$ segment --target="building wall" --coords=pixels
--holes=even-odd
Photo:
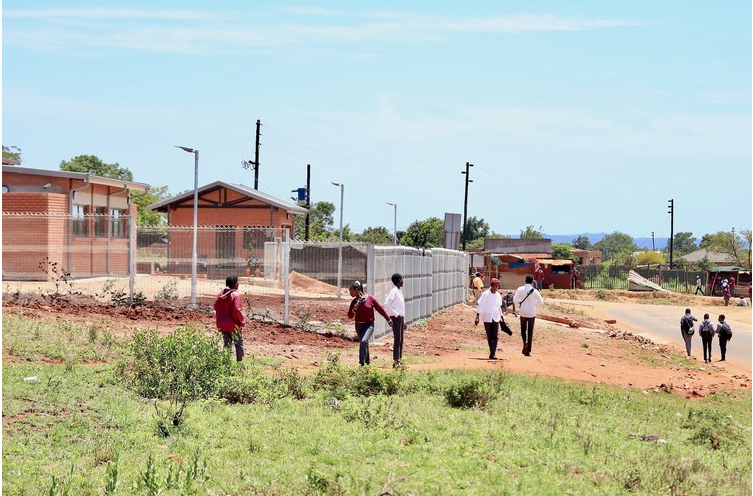
[[[550,239],[522,239],[500,238],[485,238],[484,243],[484,251],[499,253],[519,254],[520,253],[542,253],[551,254],[552,250],[551,246],[552,244]]]
[[[10,279],[37,280],[54,280],[67,271],[78,278],[103,275],[128,273],[128,238],[104,238],[68,236],[71,226],[68,203],[69,179],[35,175],[4,173],[2,183],[9,188],[9,192],[2,195],[2,210],[4,214],[29,214],[25,215],[4,215],[2,227],[3,253],[3,277]],[[107,207],[107,194],[118,189],[100,185],[93,186],[77,192],[75,203]],[[127,192],[110,198],[110,208],[126,208],[135,219],[136,205],[127,206]],[[42,188],[48,182],[50,187]]]

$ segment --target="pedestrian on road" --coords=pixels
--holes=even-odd
[[[513,316],[517,316],[516,311],[515,303],[513,301],[513,296],[512,292],[507,292],[502,298],[502,308],[505,315],[507,315],[510,308],[512,308]]]
[[[702,283],[701,279],[699,275],[697,275],[696,278],[696,286],[695,295],[697,295],[700,291],[701,295],[705,294],[702,287]]]
[[[484,286],[482,276],[480,272],[476,272],[475,276],[472,281],[474,301],[474,303],[477,303],[483,291]]]
[[[242,332],[246,322],[246,320],[242,312],[242,299],[238,292],[239,284],[237,276],[228,276],[226,279],[226,286],[218,295],[214,304],[214,309],[216,313],[216,323],[218,332],[222,332],[224,348],[226,349],[233,343],[235,347],[236,357],[237,361],[241,361],[244,355],[244,344]]]
[[[687,308],[684,315],[681,317],[680,324],[681,330],[681,334],[685,343],[687,355],[689,358],[691,355],[691,338],[695,331],[694,328],[694,324],[697,320],[697,318],[693,317],[689,308]]]
[[[727,322],[725,322],[725,314],[720,314],[718,318],[719,323],[717,326],[716,332],[718,336],[720,348],[721,356],[721,361],[725,361],[726,358],[727,344],[732,338],[732,333],[731,328]]]
[[[376,310],[390,323],[390,317],[375,297],[364,292],[362,284],[358,281],[354,281],[349,287],[349,291],[352,298],[348,311],[348,317],[355,320],[355,330],[359,339],[359,363],[361,366],[370,364],[369,342],[374,332],[374,323],[375,317],[374,310]]]
[[[702,341],[704,360],[705,363],[710,363],[712,359],[712,345],[713,337],[715,333],[715,329],[713,324],[710,320],[708,313],[704,314],[704,319],[699,326],[699,331]]]
[[[532,348],[534,325],[537,312],[536,306],[544,303],[542,296],[532,285],[533,281],[533,276],[527,275],[525,281],[525,285],[518,288],[513,299],[518,306],[518,312],[520,317],[521,333],[523,344],[523,348],[522,352],[525,356],[529,356]]]
[[[722,293],[724,302],[724,306],[728,306],[731,297],[731,293],[730,286],[728,285],[723,287]]]
[[[478,300],[474,326],[477,326],[480,321],[483,321],[489,349],[489,360],[497,360],[496,351],[498,343],[498,336],[499,328],[502,312],[502,297],[498,290],[501,282],[496,278],[492,278],[490,282],[490,288],[482,293]]]
[[[534,274],[534,278],[535,286],[539,291],[543,289],[544,272],[540,265],[537,265]]]
[[[403,294],[401,290],[403,283],[403,276],[398,273],[394,273],[391,278],[393,285],[385,300],[384,308],[390,317],[393,335],[393,368],[403,366],[402,359],[403,344],[405,325],[405,303]]]

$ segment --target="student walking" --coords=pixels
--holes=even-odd
[[[691,338],[695,331],[694,328],[694,323],[698,320],[691,315],[691,311],[688,307],[683,315],[680,320],[681,334],[685,343],[687,355],[689,358],[691,355]]]
[[[237,361],[241,361],[244,356],[244,345],[242,332],[246,322],[246,320],[242,312],[242,299],[238,292],[239,284],[237,276],[228,276],[226,279],[226,286],[218,295],[214,304],[214,308],[216,315],[216,324],[218,332],[222,332],[224,348],[226,349],[233,343],[235,347],[236,357]]]
[[[518,313],[520,317],[521,333],[523,344],[523,348],[522,352],[525,356],[529,356],[532,348],[534,325],[537,312],[536,306],[544,303],[542,296],[532,285],[533,279],[533,275],[527,275],[525,279],[525,285],[518,288],[513,299],[514,303],[518,304]]]
[[[359,363],[361,366],[370,364],[369,342],[374,332],[374,323],[375,317],[374,310],[378,311],[389,323],[390,319],[389,316],[376,298],[369,294],[364,293],[362,284],[358,281],[354,281],[349,287],[349,291],[352,298],[348,311],[348,317],[355,320],[355,330],[359,340]]]
[[[726,358],[727,344],[732,338],[732,333],[731,328],[727,322],[725,322],[725,314],[720,314],[718,318],[719,324],[717,325],[716,332],[718,336],[721,355],[721,361],[725,361]]]
[[[496,351],[498,343],[498,335],[502,309],[502,297],[498,290],[501,282],[496,278],[492,278],[490,282],[490,288],[482,293],[478,300],[475,321],[476,327],[480,321],[483,321],[489,349],[489,360],[497,360]]]
[[[383,306],[390,318],[393,335],[393,367],[403,367],[402,360],[403,343],[405,327],[405,303],[403,294],[401,290],[403,283],[403,276],[398,273],[394,273],[391,278],[393,286],[386,298]]]
[[[699,333],[702,340],[704,363],[710,363],[712,359],[712,343],[715,332],[714,326],[709,317],[708,313],[704,314],[704,319],[699,326]]]
[[[702,296],[706,293],[703,290],[701,278],[698,274],[696,277],[696,286],[695,295],[696,295],[700,292]]]

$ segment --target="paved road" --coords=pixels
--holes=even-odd
[[[679,323],[680,318],[684,313],[685,307],[615,302],[605,302],[597,301],[579,302],[567,300],[556,300],[563,305],[571,304],[587,313],[589,306],[609,318],[617,319],[617,326],[645,336],[659,343],[672,343],[684,351],[684,343],[680,334]],[[751,327],[751,307],[731,307],[709,306],[710,307],[691,308],[693,315],[701,321],[705,312],[709,313],[711,321],[717,324],[717,318],[720,313],[725,313],[725,319],[730,325],[733,331],[733,339],[728,343],[727,360],[732,363],[750,372],[752,367],[752,347],[753,339]],[[692,341],[692,355],[702,361],[703,357],[700,337],[696,331]],[[715,338],[712,347],[712,355],[715,363],[720,357],[718,342]]]

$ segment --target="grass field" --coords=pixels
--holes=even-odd
[[[586,385],[504,372],[458,371],[415,372],[348,368],[333,355],[314,375],[302,376],[294,370],[276,368],[260,356],[237,367],[228,355],[215,356],[216,338],[189,333],[175,337],[138,336],[135,342],[122,342],[97,328],[3,317],[3,493],[10,495],[200,494],[341,495],[637,495],[749,495],[751,491],[751,396],[749,390],[690,401],[668,394],[596,385]],[[179,363],[184,368],[165,370],[164,361]]]

